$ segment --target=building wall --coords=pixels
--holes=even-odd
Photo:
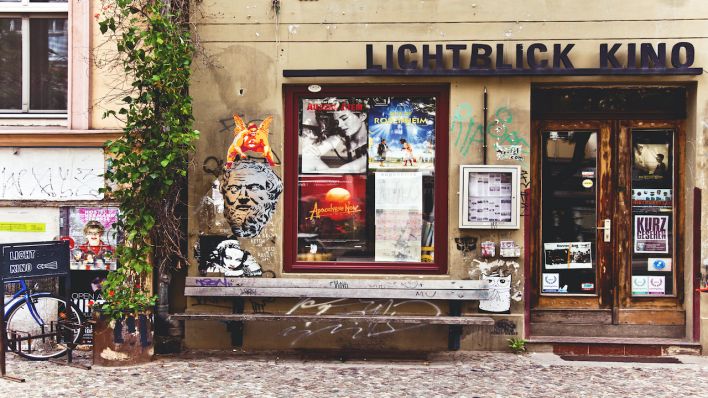
[[[691,231],[692,185],[706,189],[706,171],[708,111],[705,76],[605,77],[401,77],[283,78],[283,69],[365,69],[365,44],[373,42],[376,62],[382,64],[385,43],[443,44],[466,43],[504,44],[511,55],[516,43],[575,44],[571,57],[576,68],[597,66],[600,43],[667,42],[669,49],[675,42],[690,41],[696,48],[694,67],[708,64],[708,39],[702,32],[708,31],[708,3],[698,0],[565,2],[537,0],[523,2],[482,0],[474,2],[448,0],[383,2],[375,0],[352,2],[300,1],[279,2],[282,8],[276,13],[268,0],[240,1],[214,0],[195,3],[195,26],[205,57],[196,63],[192,88],[197,129],[202,132],[190,174],[189,245],[193,247],[202,233],[224,233],[225,223],[205,222],[198,209],[216,176],[209,172],[223,159],[232,140],[232,114],[238,113],[248,120],[274,116],[269,143],[280,160],[283,155],[283,85],[294,83],[320,84],[341,83],[371,84],[388,83],[450,83],[449,180],[448,242],[449,274],[427,278],[477,278],[491,267],[503,269],[512,275],[512,314],[493,317],[512,320],[512,324],[501,322],[496,334],[471,330],[463,340],[463,349],[501,349],[509,336],[523,336],[524,303],[523,298],[524,258],[492,262],[481,259],[478,251],[458,251],[455,238],[478,237],[478,242],[512,240],[523,247],[525,230],[461,230],[457,227],[458,213],[457,196],[460,164],[482,164],[483,89],[489,92],[489,143],[522,145],[526,153],[522,161],[499,161],[490,147],[489,164],[517,164],[529,172],[531,85],[538,83],[640,84],[645,85],[692,84],[687,123],[686,186],[687,231]],[[372,333],[352,339],[350,332],[325,336],[323,332],[296,339],[288,332],[293,325],[272,323],[247,325],[246,348],[283,348],[369,344],[388,348],[414,347],[435,349],[445,345],[446,329],[430,327],[411,332]],[[319,277],[324,275],[282,273],[283,215],[282,202],[264,233],[253,241],[242,239],[245,248],[254,254],[264,269],[273,271],[277,277]],[[230,341],[222,323],[186,322],[186,345],[195,348],[229,347]],[[686,233],[686,306],[691,314],[692,290],[692,237]],[[188,310],[229,311],[229,303],[189,301]],[[290,310],[295,302],[280,300],[267,303],[268,310]],[[708,328],[708,302],[703,298],[702,327]],[[341,275],[340,277],[399,278],[395,275]],[[702,239],[701,259],[708,258],[708,239]],[[702,219],[708,221],[708,200],[704,192]],[[274,167],[279,176],[291,165],[283,164]],[[526,176],[522,180],[524,188],[537,183]],[[188,274],[198,275],[195,258]],[[687,319],[687,330],[691,331],[691,320]]]

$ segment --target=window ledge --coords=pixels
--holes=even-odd
[[[64,128],[49,127],[15,128],[6,128],[0,127],[0,147],[103,147],[106,141],[118,138],[121,134],[121,130],[71,130]]]

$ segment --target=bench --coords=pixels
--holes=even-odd
[[[170,319],[181,320],[217,320],[226,322],[232,334],[232,344],[237,347],[243,346],[243,321],[330,321],[405,324],[430,324],[449,325],[448,342],[448,350],[459,350],[462,325],[493,325],[495,320],[486,316],[462,316],[462,302],[487,299],[489,292],[487,282],[480,280],[420,280],[416,279],[400,280],[330,279],[253,278],[205,277],[188,277],[186,280],[185,297],[207,297],[230,298],[232,302],[232,314],[203,313],[195,312],[172,314]],[[353,299],[443,300],[447,302],[449,310],[447,315],[403,315],[382,313],[372,314],[356,311],[342,315],[293,313],[275,314],[258,312],[252,313],[244,313],[244,298],[276,298],[320,298]]]

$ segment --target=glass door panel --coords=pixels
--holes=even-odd
[[[540,290],[542,295],[598,295],[597,258],[597,218],[598,132],[591,130],[583,131],[542,131],[542,145],[541,228],[542,232]]]
[[[632,147],[632,195],[631,204],[632,222],[631,296],[636,297],[675,296],[674,231],[674,216],[675,190],[673,178],[674,162],[674,129],[635,129],[631,131]]]

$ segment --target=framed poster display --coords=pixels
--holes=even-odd
[[[520,166],[514,166],[498,165],[494,166],[480,165],[460,165],[460,196],[459,227],[473,229],[520,229],[520,197],[519,190]]]

